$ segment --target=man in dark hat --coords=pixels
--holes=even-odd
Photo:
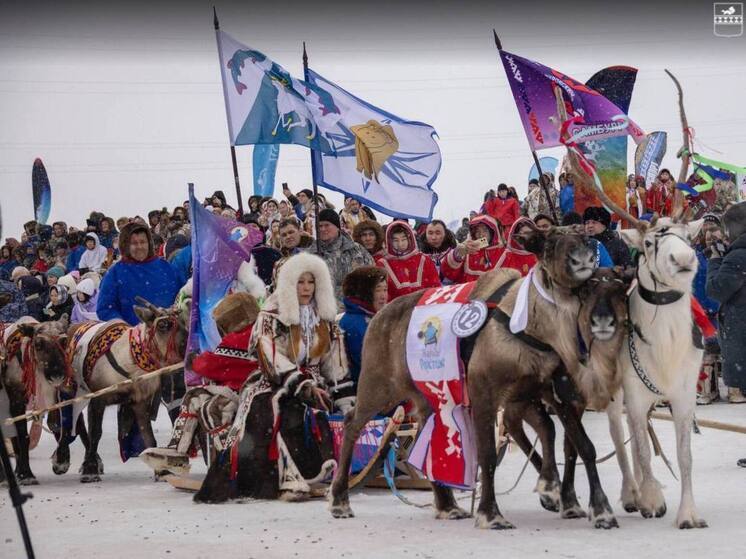
[[[591,207],[584,210],[583,219],[586,234],[591,237],[602,243],[611,257],[614,265],[626,268],[632,264],[628,247],[615,232],[610,229],[611,221],[611,215],[604,207]]]
[[[322,209],[318,216],[319,246],[317,251],[317,245],[313,244],[310,252],[317,254],[325,261],[330,270],[331,276],[334,283],[335,295],[341,308],[343,298],[342,285],[344,278],[352,271],[361,266],[374,266],[374,260],[367,250],[341,231],[340,217],[333,209]]]

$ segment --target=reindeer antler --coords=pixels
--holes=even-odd
[[[687,178],[687,174],[690,161],[691,146],[689,128],[683,102],[683,90],[679,81],[669,70],[665,69],[666,74],[673,80],[678,92],[678,98],[680,117],[683,135],[682,160],[681,167],[678,179],[678,183],[684,183]],[[678,221],[682,218],[683,212],[683,194],[677,187],[674,192],[674,201],[672,215],[673,221]]]
[[[140,296],[135,296],[135,301],[142,306],[148,309],[158,316],[161,316],[167,313],[164,310],[156,306],[152,303]]]

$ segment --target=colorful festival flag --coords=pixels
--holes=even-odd
[[[579,140],[579,148],[588,160],[593,163],[603,186],[604,192],[619,206],[626,207],[627,151],[627,134],[611,138]],[[615,66],[602,69],[593,75],[586,83],[587,88],[597,92],[621,110],[626,117],[628,112],[636,79],[637,69],[625,66]],[[588,206],[601,206],[594,187],[586,181],[578,181],[575,190],[575,211],[582,213]],[[568,128],[572,135],[572,127]]]
[[[292,77],[286,70],[260,52],[240,43],[221,30],[216,30],[222,81],[231,145],[270,144],[298,144],[327,153],[334,153],[330,143],[322,130],[330,129],[339,117],[339,111],[327,93],[318,87]]]
[[[655,131],[648,134],[642,142],[637,147],[635,153],[635,174],[644,178],[646,185],[651,185],[657,177],[661,163],[666,152],[667,144],[667,133],[662,131]]]
[[[314,178],[317,185],[344,193],[391,217],[430,221],[438,198],[432,188],[441,167],[441,154],[435,138],[437,134],[432,126],[419,122],[405,120],[365,102],[309,69],[306,78],[313,86],[328,92],[331,104],[339,110],[338,118],[332,127],[327,127],[328,120],[320,125],[331,144],[333,154],[314,152]]]
[[[560,139],[561,124],[557,112],[556,99],[553,88],[556,85],[562,89],[569,117],[581,117],[582,121],[576,121],[569,130],[569,134],[581,142],[626,135],[630,134],[637,143],[643,139],[644,133],[635,123],[628,118],[623,110],[594,89],[560,72],[528,59],[500,50],[500,54],[525,132],[532,150],[539,150],[563,145]]]
[[[701,193],[711,189],[713,187],[715,179],[728,180],[732,175],[737,188],[739,197],[742,197],[746,191],[746,168],[731,164],[718,161],[708,158],[696,153],[692,153],[691,156],[695,166],[695,174],[701,183],[694,187],[697,192]]]
[[[206,210],[194,196],[193,185],[190,184],[189,190],[191,230],[191,243],[193,272],[192,299],[187,353],[213,350],[218,344],[221,338],[212,315],[213,309],[228,292],[242,263],[250,261],[251,251],[262,239],[262,233],[242,223],[218,216]]]
[[[279,144],[263,145],[265,144],[259,144],[254,146],[252,156],[253,181],[254,185],[254,195],[266,197],[273,197],[275,186],[275,177],[280,148]]]
[[[51,185],[44,165],[41,159],[37,158],[33,163],[32,172],[32,191],[35,216],[35,220],[40,224],[46,224],[51,210]]]

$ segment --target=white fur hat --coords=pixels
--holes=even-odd
[[[314,296],[319,317],[323,320],[331,321],[335,320],[337,312],[337,305],[330,273],[327,264],[320,257],[307,253],[299,253],[289,258],[282,266],[278,275],[275,293],[278,306],[280,321],[287,325],[300,323],[300,312],[297,293],[297,283],[302,273],[309,272],[315,277],[315,292]]]

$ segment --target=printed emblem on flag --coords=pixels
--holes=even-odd
[[[714,3],[714,34],[719,37],[738,37],[743,35],[743,3]]]
[[[355,136],[355,149],[358,172],[362,172],[368,181],[373,178],[378,183],[378,174],[388,159],[399,150],[399,143],[391,125],[382,125],[374,120],[369,120],[366,124],[351,126],[350,129]]]

